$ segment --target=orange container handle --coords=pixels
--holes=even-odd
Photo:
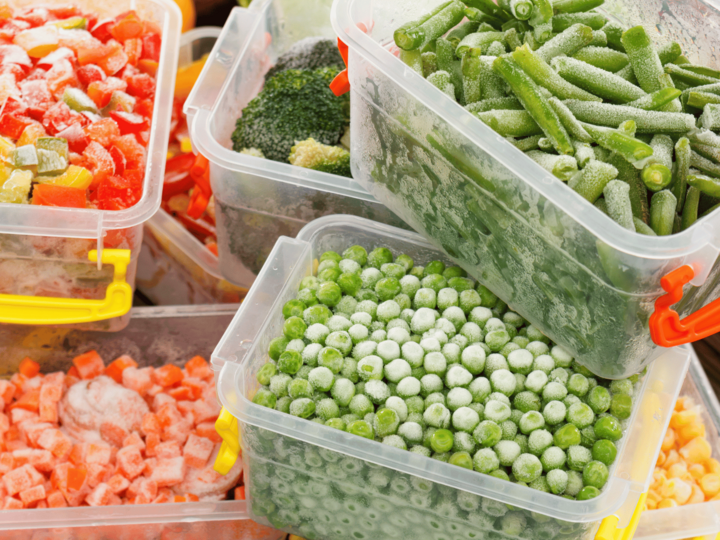
[[[665,347],[673,347],[703,339],[720,331],[720,298],[716,300],[680,321],[679,314],[669,307],[680,301],[683,296],[683,286],[691,281],[694,276],[694,270],[687,264],[667,274],[661,280],[661,286],[668,293],[658,298],[655,303],[655,310],[650,318],[649,323],[651,338],[657,345]]]
[[[195,183],[195,188],[191,196],[187,214],[194,219],[199,219],[205,211],[209,203],[210,198],[212,195],[212,191],[209,180],[209,160],[200,154],[199,154],[190,170],[190,175]]]

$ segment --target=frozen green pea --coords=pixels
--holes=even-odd
[[[394,409],[388,408],[381,408],[375,415],[373,427],[377,437],[385,437],[396,433],[400,422],[399,414]]]
[[[296,416],[303,418],[308,418],[315,413],[316,405],[314,401],[308,398],[300,398],[294,400],[291,402],[289,411],[291,415]]]
[[[548,375],[544,371],[536,370],[530,373],[527,377],[525,381],[525,387],[536,394],[541,394],[541,393],[548,382]]]
[[[526,453],[529,451],[528,442],[528,437],[522,434],[516,434],[513,440],[520,446],[521,450],[522,453]]]
[[[318,273],[317,277],[319,284],[317,291],[318,295],[321,289],[323,284],[328,283],[332,283],[336,282],[339,277],[341,273],[340,269],[336,266],[337,267],[328,267],[324,269]],[[318,298],[320,299],[319,295]]]
[[[340,418],[334,417],[325,421],[325,425],[338,430],[345,431],[346,427],[346,426],[345,422]]]
[[[381,358],[386,365],[394,360],[401,358],[401,349],[399,344],[394,341],[386,339],[378,343],[376,351],[377,356]],[[391,382],[397,382],[396,380]]]
[[[543,466],[543,471],[548,472],[554,470],[563,468],[567,459],[566,453],[560,448],[556,446],[552,446],[544,450],[540,459]]]
[[[401,292],[399,280],[393,277],[385,277],[376,283],[374,290],[380,300],[383,301],[391,300]]]
[[[570,378],[567,384],[568,391],[572,394],[581,397],[585,396],[589,390],[589,384],[588,379],[583,375],[578,373],[574,373]]]
[[[523,416],[524,412],[519,409],[512,409],[511,414],[509,421],[511,421],[517,425],[515,426],[519,425],[520,420]]]
[[[368,257],[367,252],[363,247],[358,245],[354,245],[346,249],[342,254],[342,258],[354,260],[356,262],[361,266],[366,266]]]
[[[506,358],[508,358],[510,354],[516,350],[522,349],[521,348],[521,347],[511,341],[507,343],[503,346],[503,348],[498,352]],[[520,375],[522,374],[518,374],[516,375]]]
[[[358,293],[362,286],[361,278],[358,274],[354,273],[342,273],[337,280],[337,284],[343,294],[354,296]]]
[[[337,313],[330,318],[327,322],[326,327],[332,332],[346,331],[352,326],[352,322],[351,322],[348,314]]]
[[[484,329],[487,323],[493,316],[492,312],[489,308],[480,306],[473,309],[468,316],[468,320],[478,325],[482,329]]]
[[[319,302],[317,299],[316,294],[314,289],[306,288],[299,291],[297,295],[297,300],[301,301],[306,308],[308,308],[318,304]]]
[[[325,340],[326,347],[330,347],[336,349],[344,356],[349,355],[353,347],[352,339],[348,333],[344,331],[337,331],[329,334]]]
[[[413,268],[414,264],[413,259],[409,256],[405,254],[401,254],[396,257],[394,262],[404,267],[405,272],[409,272]]]
[[[482,473],[487,474],[495,470],[499,467],[499,460],[495,452],[490,448],[484,448],[477,451],[473,457],[473,466],[476,471]]]
[[[343,273],[354,274],[359,274],[363,268],[355,261],[350,259],[343,259],[338,262],[338,266]]]
[[[485,364],[484,374],[489,377],[495,371],[500,369],[504,369],[509,370],[508,361],[502,355],[495,353],[489,354],[486,359]]]
[[[423,276],[425,277],[436,274],[442,275],[447,266],[441,261],[430,261],[424,268],[423,272]]]
[[[452,277],[448,278],[445,276],[448,281],[448,286],[454,289],[459,293],[460,293],[466,290],[474,289],[474,284],[473,280],[466,277]]]
[[[420,281],[417,277],[410,275],[406,275],[400,279],[401,292],[407,295],[411,298],[414,298],[417,292],[421,289],[421,285]]]
[[[349,357],[345,357],[343,361],[343,366],[340,372],[341,376],[350,380],[354,383],[356,383],[360,380],[359,376],[357,372],[357,362],[353,359]]]
[[[373,323],[370,328],[372,332],[370,336],[370,340],[375,342],[379,344],[380,343],[386,340],[387,336],[387,332],[384,330],[375,326],[375,323]]]
[[[434,403],[427,408],[423,414],[423,418],[427,425],[438,428],[446,428],[449,426],[451,418],[451,413],[442,403]]]
[[[453,451],[456,452],[464,451],[468,452],[472,455],[476,450],[476,443],[474,439],[470,433],[463,431],[455,431],[454,436]]]
[[[486,400],[486,404],[493,400],[506,405],[510,408],[511,402],[509,397],[504,394],[497,392],[492,392]]]
[[[387,277],[391,277],[395,278],[399,280],[405,276],[406,272],[405,267],[401,265],[396,263],[384,263],[380,268],[381,272]]]
[[[313,395],[313,388],[309,382],[305,379],[295,378],[288,386],[288,394],[293,400],[301,398],[311,398]]]
[[[544,372],[547,376],[555,367],[555,363],[551,356],[546,354],[542,354],[542,355],[535,357],[533,361],[533,371],[538,370]]]
[[[508,370],[501,369],[493,372],[490,378],[492,390],[498,392],[510,397],[515,393],[516,385],[516,380],[514,375]]]
[[[318,417],[325,421],[332,419],[339,418],[340,414],[339,408],[333,399],[328,398],[324,398],[317,403],[316,408],[316,413]]]
[[[492,391],[491,387],[490,382],[487,378],[483,377],[477,377],[472,381],[468,387],[468,389],[473,397],[473,401],[476,403],[481,403],[490,395]]]
[[[441,453],[448,452],[452,449],[454,441],[453,433],[447,429],[437,429],[432,435],[430,441],[431,449],[435,452]]]
[[[422,278],[421,282],[422,288],[428,288],[433,290],[437,293],[441,290],[447,287],[447,281],[442,275],[438,274],[433,274]]]
[[[283,397],[288,395],[288,386],[292,379],[288,374],[284,373],[279,373],[271,378],[269,387],[271,392],[278,397]]]
[[[579,492],[576,497],[578,501],[588,500],[597,497],[600,493],[599,489],[593,486],[585,486]]]
[[[367,264],[372,267],[380,269],[383,264],[390,263],[393,261],[393,256],[389,249],[383,247],[379,247],[372,250],[368,255],[367,260]]]
[[[368,339],[369,332],[366,326],[359,324],[354,324],[348,329],[348,333],[350,336],[354,344],[357,344]]]
[[[551,401],[546,404],[543,410],[543,416],[548,425],[553,426],[560,424],[566,419],[567,409],[565,404],[559,401]]]
[[[343,366],[343,361],[344,357],[340,351],[332,347],[325,347],[318,352],[318,365],[321,366],[326,367],[336,374],[340,372]]]
[[[277,361],[282,353],[286,350],[289,340],[284,337],[278,337],[271,340],[269,347],[269,355],[271,359]]]
[[[390,395],[390,391],[388,385],[384,382],[380,380],[371,380],[366,382],[365,387],[365,393],[375,405],[379,405],[385,402]]]
[[[356,312],[350,316],[350,320],[354,325],[359,324],[368,328],[373,323],[373,318],[371,314],[367,312],[363,311],[358,311],[356,306]]]
[[[358,303],[365,301],[370,301],[376,304],[380,301],[377,296],[373,290],[363,288],[355,295],[355,299],[356,299]]]
[[[257,379],[259,383],[263,386],[269,385],[270,381],[273,376],[277,374],[277,368],[273,363],[268,362],[260,369],[257,375]]]
[[[523,414],[532,411],[539,411],[541,406],[541,400],[536,394],[530,391],[524,391],[517,394],[513,399],[513,406],[518,410],[522,411]]]
[[[285,303],[282,309],[283,316],[286,320],[294,316],[297,317],[302,317],[303,312],[306,308],[305,304],[299,300],[294,299]]]
[[[278,369],[283,373],[293,375],[298,371],[303,364],[302,355],[296,351],[289,351],[287,350],[281,354],[278,360]]]
[[[500,423],[510,418],[511,410],[510,406],[505,403],[492,399],[485,404],[484,417],[496,423]]]
[[[294,351],[300,353],[302,353],[305,347],[305,342],[301,339],[293,339],[288,343],[286,351]]]
[[[327,306],[321,304],[317,304],[306,309],[303,313],[303,319],[306,325],[310,326],[317,323],[325,325],[330,317],[332,316],[332,313]]]
[[[567,395],[567,388],[562,384],[558,382],[548,382],[543,389],[542,394],[543,399],[547,402],[556,400],[559,401],[564,399]]]
[[[583,402],[582,401],[582,400],[576,396],[571,394],[568,394],[562,401],[564,405],[568,408],[575,404]]]
[[[630,417],[632,410],[632,398],[626,394],[613,394],[611,401],[610,410],[611,414],[620,420],[624,420]]]
[[[432,309],[423,307],[416,310],[412,317],[410,324],[411,330],[416,334],[421,335],[433,328],[437,319],[437,312]]]
[[[302,279],[299,287],[299,291],[306,289],[317,290],[319,283],[319,279],[314,276],[307,276]]]
[[[482,301],[479,295],[474,289],[468,289],[461,292],[460,293],[458,306],[463,310],[463,312],[467,315],[471,313],[476,308],[481,306]]]
[[[373,427],[367,422],[363,420],[356,420],[347,426],[347,432],[356,435],[369,439],[374,439],[374,434]]]
[[[401,293],[394,297],[393,301],[398,305],[401,311],[406,309],[410,309],[412,306],[412,302],[409,296],[403,293]]]
[[[505,329],[500,330],[496,330],[488,332],[485,336],[485,342],[491,350],[491,351],[496,352],[500,351],[506,343],[510,341],[510,337],[508,333]]]
[[[404,440],[400,436],[396,435],[390,435],[382,438],[382,444],[394,447],[403,450],[407,450],[407,446]]]
[[[455,326],[451,322],[446,319],[441,317],[441,318],[437,319],[435,326],[435,330],[441,331],[445,334],[446,338],[450,338],[455,336],[457,332]]]
[[[500,424],[503,433],[502,438],[504,440],[513,440],[517,434],[518,430],[518,423],[514,422],[512,419],[508,419]]]
[[[531,454],[521,454],[514,462],[512,466],[513,475],[520,481],[529,483],[540,477],[542,473],[542,465],[539,459],[535,456]]]
[[[634,385],[630,379],[625,379],[621,380],[615,380],[611,382],[609,388],[610,392],[614,395],[619,394],[623,394],[632,397],[634,393]]]
[[[376,302],[369,300],[365,300],[358,303],[356,307],[356,313],[360,312],[364,312],[370,315],[374,321],[376,317],[378,304]],[[351,319],[352,322],[352,316]]]
[[[511,371],[527,375],[531,373],[534,359],[531,353],[524,349],[519,349],[510,353],[506,359]]]
[[[420,424],[413,422],[405,422],[399,426],[397,432],[404,440],[408,446],[421,444],[423,439],[423,429]]]
[[[511,340],[511,342],[517,345],[521,349],[523,349],[528,345],[529,341],[526,336],[518,335]]]
[[[581,441],[581,435],[579,430],[574,424],[566,424],[555,431],[553,438],[555,445],[565,450],[571,446],[579,445]]]
[[[448,463],[454,465],[467,469],[472,470],[473,468],[473,459],[468,451],[460,451],[452,454],[448,460]]]
[[[325,252],[321,255],[321,256],[319,260],[321,263],[325,261],[333,261],[337,263],[341,261],[343,257],[335,251],[330,250]]]
[[[331,389],[334,382],[333,372],[326,367],[316,367],[311,370],[308,377],[308,381],[316,391],[327,392]]]
[[[572,445],[567,450],[567,464],[569,469],[579,472],[582,472],[586,465],[592,461],[592,454],[591,450],[580,445]]]
[[[275,407],[275,409],[281,412],[285,413],[289,413],[289,409],[292,399],[288,396],[283,396],[285,397],[278,398]]]
[[[498,297],[483,285],[478,283],[476,290],[481,298],[483,308],[484,307],[492,309],[496,306],[498,301]]]
[[[593,424],[595,416],[591,408],[586,403],[575,403],[568,408],[567,415],[567,420],[571,423],[575,425],[578,429],[582,429]]]
[[[548,377],[550,381],[554,381],[566,385],[569,380],[570,375],[567,369],[563,368],[556,368],[551,371]]]
[[[351,399],[348,406],[352,414],[355,414],[358,418],[363,417],[367,414],[374,411],[374,407],[371,401],[366,395],[362,394],[355,394]]]
[[[458,306],[459,294],[454,289],[450,288],[445,288],[440,290],[437,294],[437,298],[436,303],[438,309],[442,311],[449,307],[454,306]],[[427,289],[428,291],[432,291],[432,289]],[[422,306],[425,307],[433,307],[431,306]]]
[[[551,348],[550,354],[555,361],[557,367],[569,368],[572,363],[573,359],[571,355],[564,349],[560,346],[556,345]]]
[[[618,440],[622,437],[622,429],[617,419],[612,416],[604,416],[595,422],[594,429],[595,433],[598,439],[607,439],[614,442]]]
[[[553,436],[550,432],[545,429],[539,429],[532,432],[528,437],[528,452],[537,456],[541,456],[544,452],[544,451],[552,446],[554,441]]]
[[[544,476],[540,476],[540,477],[533,481],[529,483],[529,488],[546,493],[550,493],[550,488],[546,478]]]
[[[420,379],[421,385],[421,396],[426,397],[432,393],[442,391],[443,387],[443,381],[438,375],[434,374],[426,374]]]
[[[497,423],[490,420],[484,420],[477,425],[472,434],[477,443],[485,447],[491,447],[498,443],[502,438],[502,428]]]
[[[343,378],[337,378],[335,381],[331,389],[331,394],[333,398],[339,406],[348,406],[352,398],[355,394],[355,385],[350,380]],[[374,382],[380,382],[379,380]]]
[[[269,390],[265,388],[260,388],[257,392],[253,398],[253,403],[266,407],[271,408],[275,408],[277,401],[277,397],[274,393]]]
[[[542,429],[545,425],[544,416],[537,411],[527,411],[521,418],[519,423],[519,427],[522,432],[527,435],[538,429]]]
[[[484,338],[484,334],[481,328],[476,323],[470,322],[465,322],[461,327],[459,331],[461,335],[467,338],[469,344],[473,344],[482,342]]]
[[[587,398],[587,402],[595,414],[599,414],[607,411],[610,407],[612,400],[610,393],[605,387],[597,386],[589,391]]]
[[[518,393],[526,390],[525,384],[526,380],[526,376],[515,372],[514,376],[516,380],[516,392]]]
[[[461,359],[462,351],[459,345],[450,342],[442,346],[442,353],[445,357],[449,365],[450,364],[461,364]]]
[[[599,461],[592,461],[587,464],[583,470],[583,481],[586,487],[590,486],[601,490],[607,482],[609,476],[609,472],[605,464]]]
[[[517,443],[511,440],[501,440],[494,446],[494,450],[498,457],[500,465],[510,467],[521,454],[521,448]]]

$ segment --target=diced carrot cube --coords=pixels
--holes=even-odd
[[[108,365],[104,374],[114,379],[118,384],[122,384],[123,379],[122,374],[125,369],[129,367],[133,367],[137,368],[138,364],[134,360],[134,359],[127,355],[122,355]]]
[[[158,411],[166,405],[171,404],[176,405],[176,399],[164,392],[159,392],[153,396],[152,409]]]
[[[146,445],[143,440],[137,432],[134,432],[129,435],[123,440],[122,447],[132,446],[136,446],[140,448],[140,449],[144,449]]]
[[[147,435],[146,440],[145,455],[148,457],[156,457],[156,447],[160,444],[161,440],[159,435],[155,433],[151,433]]]
[[[178,457],[182,455],[182,450],[181,446],[178,442],[173,440],[173,441],[162,442],[155,447],[155,454],[158,459],[168,459]]]
[[[183,481],[186,471],[186,465],[183,457],[170,458],[172,459],[159,460],[155,468],[152,473],[151,479],[155,481],[159,487],[167,487],[179,484]]]
[[[207,438],[216,443],[221,443],[222,439],[215,429],[215,425],[214,422],[205,422],[197,425],[195,432],[198,436]]]
[[[158,461],[156,458],[152,457],[153,458],[147,458],[145,461],[145,465],[144,470],[143,472],[145,476],[150,477],[156,466]]]
[[[160,393],[163,393],[164,389],[161,385],[153,384],[146,394],[146,397],[153,398]]]
[[[76,357],[72,361],[82,379],[91,379],[102,374],[105,368],[103,360],[95,350],[92,350]]]
[[[137,496],[135,500],[135,504],[149,504],[157,497],[158,487],[158,483],[150,479],[146,479],[140,484]]]
[[[121,424],[108,420],[107,420],[101,424],[100,429],[101,437],[106,441],[118,447],[122,447],[122,443],[129,434],[127,430]]]
[[[202,356],[195,356],[185,364],[185,368],[189,376],[204,379],[208,379],[213,377],[213,373],[207,361]]]
[[[0,412],[0,435],[1,435],[7,432],[10,428],[10,420],[7,415],[2,412]],[[2,401],[2,399],[0,396],[0,401]]]
[[[56,401],[43,400],[41,395],[39,402],[39,416],[42,421],[47,422],[54,423],[58,423],[58,406]]]
[[[139,491],[141,485],[146,479],[142,477],[138,477],[131,482],[126,491],[126,498],[131,499],[136,498]]]
[[[64,497],[60,491],[53,491],[48,494],[47,499],[48,506],[51,508],[56,508],[67,507],[67,503]]]
[[[131,366],[122,371],[122,383],[125,387],[135,391],[142,396],[152,387],[152,382],[151,378],[152,368],[145,368],[139,369]]]
[[[14,467],[14,459],[12,453],[8,452],[0,453],[0,474],[6,474],[11,471]]]
[[[192,400],[200,399],[207,383],[196,377],[185,377],[182,382],[180,386],[189,388],[192,392]]]
[[[43,448],[50,451],[54,455],[59,458],[63,458],[69,455],[73,447],[72,443],[64,433],[57,428],[43,430],[38,438],[38,445]]]
[[[20,492],[19,496],[24,505],[28,506],[32,503],[45,499],[46,495],[44,487],[42,485],[38,485]]]
[[[110,478],[107,483],[111,490],[115,494],[119,494],[124,491],[127,490],[130,485],[130,481],[120,474],[116,474]]]
[[[169,502],[170,498],[167,493],[160,493],[152,502],[152,504],[160,504]]]
[[[196,400],[193,405],[193,416],[195,424],[198,425],[207,422],[212,422],[214,431],[214,423],[217,419],[219,412],[218,410],[202,400]]]
[[[129,446],[119,450],[116,457],[119,470],[125,477],[131,480],[141,474],[145,468],[145,464],[139,449],[135,446]]]
[[[157,417],[160,424],[164,429],[177,423],[182,421],[184,419],[177,409],[174,403],[167,403],[158,409],[157,413]]]
[[[141,425],[141,430],[146,436],[152,433],[156,434],[160,434],[162,431],[162,427],[158,418],[154,413],[146,413],[143,417]]]
[[[211,440],[191,434],[190,434],[186,443],[183,449],[183,454],[188,465],[199,469],[205,466],[214,448],[214,444]]]
[[[85,456],[85,462],[88,464],[94,464],[107,465],[110,463],[112,455],[112,448],[106,444],[102,443],[91,443],[86,447]]]
[[[184,419],[165,428],[163,432],[163,440],[174,440],[182,444],[184,444],[191,432],[193,427],[192,420]]]
[[[82,443],[74,444],[68,458],[73,464],[78,465],[78,466],[84,464],[85,458],[85,454],[87,449],[88,443]]]
[[[199,501],[199,497],[197,495],[189,493],[186,493],[185,496],[188,502],[197,502]]]
[[[101,464],[93,463],[95,464],[88,464],[87,469],[87,475],[86,479],[87,485],[91,488],[95,488],[99,484],[109,479],[112,474],[112,468]]]
[[[40,389],[33,389],[21,395],[19,399],[14,403],[10,407],[11,411],[12,409],[19,408],[34,412],[38,412],[39,405]]]
[[[14,397],[16,390],[16,386],[9,381],[2,379],[4,380],[0,380],[0,396],[6,404],[10,403]]]
[[[53,488],[58,489],[67,489],[67,483],[68,473],[71,466],[69,463],[61,463],[54,469],[51,475],[50,481]]]
[[[169,364],[155,370],[154,374],[155,382],[166,388],[180,383],[184,376],[180,368],[171,364]]]
[[[67,472],[67,488],[74,490],[80,490],[83,486],[85,482],[87,475],[87,471],[85,468],[77,467],[70,467]]]
[[[43,509],[48,508],[48,504],[46,500],[39,500],[35,506],[36,509]]]
[[[218,473],[211,467],[207,467],[198,475],[197,479],[202,482],[212,484],[218,481],[223,476]]]
[[[173,497],[173,502],[177,503],[186,502],[186,498],[183,496],[179,496],[177,495]]]
[[[176,400],[189,400],[194,399],[192,390],[190,388],[181,386],[177,388],[173,388],[168,391],[168,394]]]
[[[235,488],[234,493],[234,499],[237,500],[245,500],[245,486],[239,486]]]
[[[108,504],[112,493],[109,486],[105,483],[99,483],[93,490],[84,500],[91,506],[104,506]]]
[[[12,497],[6,497],[3,506],[3,510],[12,510],[23,509],[24,507],[23,503],[19,500]]]
[[[19,363],[18,371],[26,377],[29,378],[35,377],[40,371],[40,365],[36,362],[28,357],[26,357]]]
[[[9,495],[11,496],[28,489],[35,485],[28,468],[32,468],[33,467],[27,464],[15,469],[4,475],[2,480]]]

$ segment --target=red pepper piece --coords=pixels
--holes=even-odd
[[[163,200],[167,200],[172,196],[188,192],[194,186],[194,182],[188,171],[172,171],[170,172],[166,172],[163,184]]]
[[[80,124],[73,124],[65,129],[56,133],[57,137],[65,138],[68,142],[69,150],[76,153],[83,153],[90,141],[85,132]]]
[[[34,122],[31,118],[20,116],[15,116],[12,114],[3,114],[0,118],[0,135],[17,140],[21,135],[26,126]]]
[[[106,76],[103,70],[94,64],[89,64],[84,66],[79,67],[76,72],[78,80],[85,86],[89,86],[91,83],[105,80]]]
[[[143,32],[143,22],[134,11],[130,11],[115,17],[115,24],[110,27],[110,32],[114,39],[118,41],[123,42],[129,39],[137,38],[141,36]]]
[[[133,113],[129,113],[122,111],[110,111],[110,117],[116,121],[122,135],[139,133],[148,129],[149,125],[147,119],[140,115]]]
[[[88,28],[92,28],[91,33],[95,38],[103,42],[107,42],[108,40],[112,38],[110,31],[110,28],[115,24],[115,20],[112,18],[97,21],[95,25]]]
[[[161,46],[161,36],[155,33],[147,34],[142,36],[142,54],[141,58],[159,62]]]
[[[115,164],[115,170],[117,175],[123,175],[126,167],[126,161],[125,157],[121,151],[114,145],[110,147],[109,152]]]
[[[70,187],[51,184],[38,184],[33,187],[32,205],[40,205],[75,208],[86,208],[86,197],[85,190]]]

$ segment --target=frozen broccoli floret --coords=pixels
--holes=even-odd
[[[239,151],[240,154],[242,154],[265,159],[265,157],[262,151],[256,148],[244,148]]]
[[[314,71],[300,70],[284,71],[269,79],[260,93],[246,106],[236,124],[236,128],[232,135],[233,150],[240,151],[246,148],[257,148],[268,159],[287,163],[292,147],[298,142],[312,138],[322,144],[337,145],[349,121],[349,95],[336,97],[328,87],[339,71],[334,68],[322,68]]]
[[[328,67],[332,67],[342,70],[345,66],[335,41],[320,37],[309,37],[295,43],[289,50],[279,57],[275,65],[266,73],[265,77],[266,81],[281,72],[291,69],[313,70]]]
[[[350,170],[350,155],[348,151],[340,147],[336,146],[327,145],[317,142],[314,138],[309,138],[294,145],[289,156],[289,162],[293,165],[319,171],[348,177],[352,177]]]

